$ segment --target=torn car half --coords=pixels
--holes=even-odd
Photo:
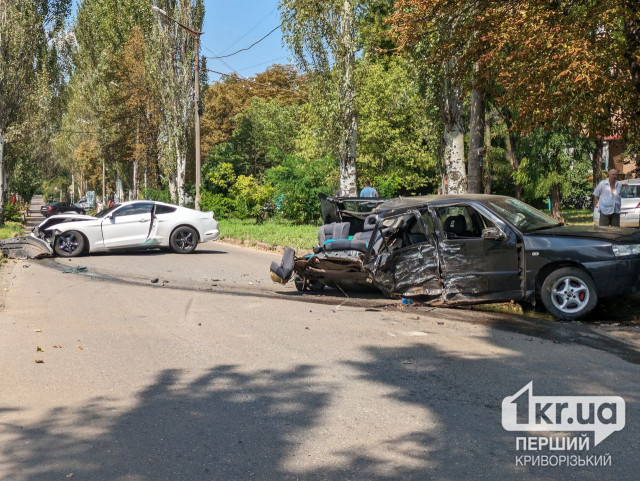
[[[598,299],[640,290],[640,233],[630,229],[565,226],[541,212],[513,198],[487,195],[416,197],[386,201],[374,208],[354,230],[350,222],[331,222],[321,227],[314,253],[294,260],[290,275],[300,290],[319,289],[325,286],[349,287],[372,286],[389,296],[413,297],[432,305],[453,305],[508,301],[541,302],[554,316],[564,319],[577,319],[586,315],[597,305]]]

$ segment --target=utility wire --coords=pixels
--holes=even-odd
[[[242,40],[246,37],[256,28],[263,22],[272,15],[277,8],[278,7],[278,3],[276,1],[276,3],[272,10],[252,27],[244,34],[235,41],[221,52],[220,51],[221,56],[223,54]]]
[[[230,57],[242,52],[249,50],[264,40],[272,34],[277,30],[282,27],[283,23],[280,24],[271,30],[271,31],[255,42],[249,46],[236,51],[232,53],[220,56],[208,57],[206,58],[213,59],[221,59]]]

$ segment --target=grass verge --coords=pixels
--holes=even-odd
[[[297,225],[281,220],[268,220],[261,224],[256,224],[255,220],[251,219],[242,220],[240,219],[219,219],[220,240],[231,239],[235,239],[241,241],[248,241],[254,243],[264,243],[273,248],[277,246],[290,247],[298,249],[311,249],[317,242],[318,225]]]
[[[586,209],[582,210],[576,209],[568,209],[561,212],[566,223],[570,225],[593,225],[593,211]]]
[[[7,221],[4,225],[0,227],[0,239],[4,239],[16,236],[22,235],[23,231],[24,231],[24,227],[21,223],[17,222]]]

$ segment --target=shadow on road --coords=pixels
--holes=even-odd
[[[50,481],[74,473],[74,479],[155,481],[162,480],[347,480],[390,481],[395,480],[602,479],[603,471],[591,468],[522,468],[515,465],[515,434],[505,432],[501,426],[501,401],[533,380],[536,394],[569,395],[612,393],[626,397],[628,420],[637,415],[637,366],[587,361],[576,371],[574,363],[557,363],[563,357],[548,343],[539,346],[539,356],[519,351],[508,333],[497,332],[486,337],[471,338],[467,346],[445,349],[435,344],[418,343],[402,347],[366,346],[364,361],[342,361],[351,372],[351,382],[375,386],[376,392],[400,406],[418,407],[430,419],[429,423],[417,416],[414,429],[373,446],[362,439],[363,447],[329,450],[339,462],[317,459],[311,466],[308,456],[314,456],[313,445],[327,440],[310,438],[310,432],[332,413],[329,409],[333,396],[340,393],[336,384],[318,381],[315,367],[303,364],[289,370],[244,372],[237,366],[216,366],[200,377],[178,370],[163,371],[151,386],[139,393],[137,405],[123,413],[115,412],[113,399],[96,398],[85,406],[72,409],[52,409],[40,420],[29,425],[2,425],[2,429],[13,439],[0,447],[11,481]],[[610,453],[615,462],[606,471],[607,479],[626,479],[636,468],[635,451],[639,437],[637,423],[629,423],[626,429],[607,438],[605,448],[593,448],[591,454]],[[378,424],[362,425],[354,411],[354,423],[362,434],[382,429]],[[383,427],[399,415],[393,410],[377,413]],[[316,430],[334,439],[340,434]]]

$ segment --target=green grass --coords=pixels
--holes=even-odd
[[[312,225],[297,225],[281,220],[270,220],[266,221],[262,224],[256,224],[255,220],[251,219],[246,220],[234,219],[219,219],[220,239],[222,240],[230,238],[242,241],[259,242],[265,243],[272,247],[280,246],[287,247],[292,247],[298,249],[311,249],[317,242],[317,233],[320,226]]]
[[[593,211],[587,209],[583,210],[573,209],[568,209],[561,212],[566,223],[570,225],[593,225]]]
[[[17,222],[7,221],[4,226],[0,227],[0,239],[4,239],[16,236],[22,235],[23,231],[24,231],[24,227],[21,223]]]

